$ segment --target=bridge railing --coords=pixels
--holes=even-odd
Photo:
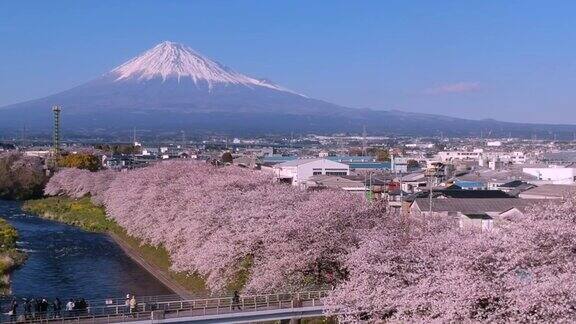
[[[176,318],[186,316],[221,315],[219,314],[276,309],[283,309],[298,308],[308,306],[323,306],[323,298],[327,296],[327,291],[309,291],[303,292],[275,294],[251,295],[241,296],[239,302],[234,302],[233,297],[220,297],[199,299],[171,301],[142,302],[138,301],[136,312],[130,312],[129,306],[123,304],[91,307],[86,310],[67,312],[63,311],[59,314],[36,314],[34,318],[28,317],[26,323],[47,322],[53,321],[62,323],[69,322],[122,322],[136,320],[151,319],[153,312],[162,314],[166,318]]]

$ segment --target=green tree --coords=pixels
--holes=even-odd
[[[230,152],[226,152],[222,154],[221,161],[224,163],[232,163],[233,161],[233,157],[231,153]]]
[[[0,155],[0,198],[5,199],[14,199],[18,200],[38,197],[42,195],[42,191],[47,179],[43,166],[42,159],[37,157],[26,157],[19,153],[6,153]]]
[[[413,159],[411,159],[407,161],[407,165],[408,169],[415,169],[420,167],[419,163],[417,163],[419,162]]]
[[[376,152],[376,160],[381,162],[386,161],[390,161],[390,155],[388,150],[386,149],[378,149]]]

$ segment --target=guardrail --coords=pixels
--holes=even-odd
[[[327,291],[314,291],[274,294],[241,296],[239,302],[234,302],[233,297],[222,297],[186,300],[154,301],[150,299],[146,302],[138,301],[136,312],[130,312],[129,306],[122,304],[98,306],[82,310],[69,312],[63,311],[59,314],[52,313],[46,314],[38,313],[25,319],[21,317],[3,318],[8,322],[43,323],[41,322],[66,323],[74,322],[99,323],[108,323],[158,319],[227,314],[250,311],[255,311],[277,309],[293,309],[310,306],[323,306],[323,298],[327,296]]]

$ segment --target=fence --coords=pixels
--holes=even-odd
[[[114,299],[114,304],[108,304],[104,301],[95,301],[85,310],[77,310],[69,312],[63,311],[59,314],[54,312],[23,315],[10,317],[5,315],[1,322],[44,323],[73,323],[109,323],[168,318],[188,317],[227,314],[251,311],[258,311],[278,309],[296,309],[304,307],[314,307],[323,306],[323,298],[327,296],[327,291],[312,291],[289,293],[257,295],[249,295],[240,297],[239,301],[235,302],[232,297],[220,297],[185,300],[163,296],[151,296],[138,299],[136,311],[131,312],[124,299]]]

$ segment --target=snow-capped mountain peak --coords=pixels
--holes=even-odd
[[[115,81],[128,80],[148,80],[160,78],[164,81],[171,78],[175,78],[179,81],[184,78],[190,78],[196,85],[205,84],[210,88],[219,84],[227,84],[242,85],[250,87],[256,86],[269,88],[281,91],[293,92],[268,81],[255,79],[237,72],[200,54],[187,46],[169,41],[165,41],[140,55],[117,67],[110,72],[115,78]]]

